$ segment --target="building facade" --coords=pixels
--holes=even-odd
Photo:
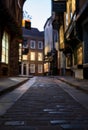
[[[23,3],[24,5],[25,0],[8,0],[10,1],[6,0],[0,0],[0,19],[1,17],[0,22],[0,77],[5,76],[17,76],[19,73],[19,48],[21,42],[22,44],[22,32],[21,28],[22,18]]]
[[[65,16],[65,30],[66,28],[65,33],[65,53],[68,61],[68,57],[70,59],[69,62],[69,66],[73,74],[76,78],[84,79],[84,78],[88,79],[88,64],[87,66],[88,62],[88,44],[87,46],[88,42],[87,43],[88,39],[88,17],[86,12],[88,11],[88,0],[83,1],[81,0],[77,0],[79,1],[75,0],[74,1],[72,0],[68,0],[67,3],[67,10]]]
[[[88,79],[88,16],[86,12],[88,12],[88,0],[83,0],[85,1],[80,0],[78,4],[78,9],[77,16],[76,20],[77,18],[78,33],[79,38],[81,42],[81,44],[77,52],[78,52],[78,60],[81,65],[81,70],[83,73],[83,77],[84,79]],[[80,63],[80,58],[82,60]]]
[[[52,22],[52,18],[50,18],[52,17],[48,18],[44,26],[44,74],[46,75],[50,74],[51,70],[50,71],[51,67],[50,69],[52,59],[51,52],[51,51],[53,48],[53,37],[52,39],[53,31]]]
[[[58,29],[58,36],[59,56],[58,61],[60,64],[59,63],[60,70],[59,68],[60,72],[59,75],[68,75],[76,77],[74,78],[83,79],[88,79],[88,17],[86,12],[88,11],[88,0],[65,0],[67,1],[63,0],[52,0],[52,13],[55,12],[55,17],[53,23],[53,27]]]
[[[75,49],[77,46],[79,41],[80,40],[76,39],[75,34],[75,29],[74,29],[76,17],[76,0],[72,1],[74,0],[67,0],[66,3],[66,12],[64,12],[64,47],[63,51],[65,55],[66,59],[66,69],[65,67],[66,72],[65,75],[75,75],[75,69],[72,68],[75,68],[75,62],[74,55]]]
[[[58,34],[57,29],[56,31],[53,27],[53,22],[54,16],[50,16],[52,17],[48,18],[45,24],[44,29],[44,74],[47,75],[57,75],[58,69],[57,55],[58,47],[57,48],[58,44]]]
[[[53,30],[57,31],[57,39],[58,40],[54,41],[54,43],[56,47],[55,50],[56,48],[57,54],[57,62],[56,60],[57,66],[57,75],[65,75],[66,60],[66,58],[63,52],[64,46],[64,13],[66,10],[66,0],[52,0],[52,17],[54,13],[54,18],[52,23],[53,27]],[[53,36],[54,37],[55,37],[54,33]]]
[[[21,75],[26,75],[26,76],[30,75],[34,75],[38,76],[43,75],[44,70],[43,67],[43,55],[44,51],[43,53],[44,45],[44,32],[40,32],[37,28],[31,28],[31,30],[29,30],[25,28],[23,28],[23,52],[22,56],[21,71]]]

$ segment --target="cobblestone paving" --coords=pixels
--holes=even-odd
[[[88,110],[85,109],[77,102],[67,93],[53,81],[54,80],[49,78],[43,77],[38,77],[36,83],[30,87],[28,91],[9,109],[6,114],[0,117],[0,130],[88,130]]]

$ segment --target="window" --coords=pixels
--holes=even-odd
[[[72,17],[72,0],[70,0],[69,3],[69,9],[70,15],[69,13],[70,20]]]
[[[83,59],[82,54],[82,47],[79,47],[77,51],[77,62],[78,64],[82,64],[82,57]]]
[[[73,14],[75,12],[76,8],[76,0],[72,0],[72,6]]]
[[[43,49],[43,43],[44,42],[40,41],[38,43],[38,49]]]
[[[59,31],[60,35],[59,33],[60,37],[60,49],[63,49],[64,47],[64,33],[63,24],[60,28],[60,33]]]
[[[30,48],[35,49],[35,41],[31,40],[30,43]]]
[[[27,40],[24,39],[23,42],[23,48],[28,48]]]
[[[48,72],[49,70],[49,66],[48,62],[46,63],[44,63],[44,72]]]
[[[43,60],[43,56],[42,53],[38,53],[38,61],[42,61]]]
[[[67,68],[71,67],[71,56],[69,54],[66,59],[66,66]]]
[[[42,64],[38,64],[38,73],[42,73],[43,71],[43,65]]]
[[[66,68],[69,69],[72,65],[72,56],[69,52],[66,57]]]
[[[4,32],[2,39],[2,51],[1,62],[8,64],[8,51],[9,39],[8,33]]]
[[[68,14],[66,12],[66,30],[68,26]]]
[[[35,73],[35,64],[30,64],[30,73]]]
[[[27,60],[27,55],[23,55],[23,60]]]
[[[30,56],[30,60],[34,61],[35,59],[35,52],[31,52]]]
[[[19,43],[19,63],[22,59],[22,43]]]

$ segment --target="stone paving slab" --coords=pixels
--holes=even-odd
[[[54,78],[56,78],[74,87],[77,89],[81,90],[88,94],[88,80],[84,79],[77,79],[71,76],[54,76]]]
[[[77,102],[67,93],[59,86],[59,83],[57,84],[50,78],[41,77],[37,77],[36,82],[29,88],[27,92],[23,94],[23,95],[7,112],[7,113],[0,117],[0,129],[5,130],[33,130],[75,130],[88,130],[88,111]],[[79,124],[83,124],[81,125],[79,127]]]
[[[20,85],[21,85],[26,82],[29,78],[25,77],[10,77],[6,78],[0,78],[0,95],[2,95],[4,93],[8,92],[12,90]]]

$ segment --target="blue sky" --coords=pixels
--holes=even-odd
[[[25,4],[24,5],[23,10],[27,11],[30,16],[33,18],[31,20],[32,24],[31,22],[32,27],[36,27],[37,28],[41,31],[45,30],[44,29],[44,25],[46,21],[51,15],[51,0],[26,0]]]

